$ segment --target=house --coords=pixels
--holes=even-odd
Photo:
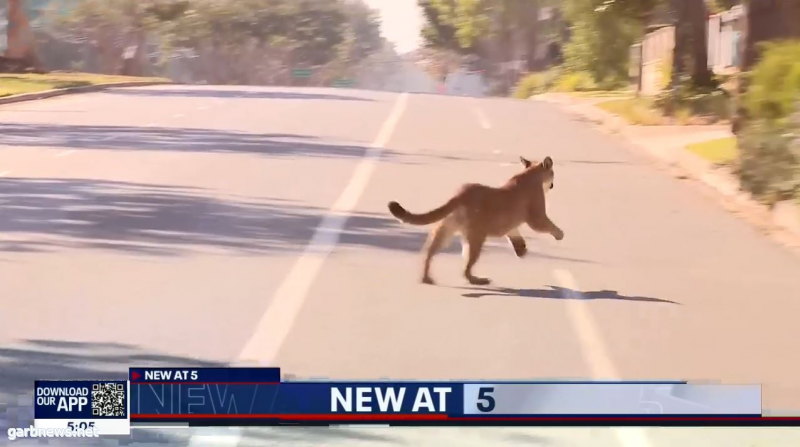
[[[650,29],[654,29],[646,35],[641,44],[640,70],[641,76],[640,89],[640,93],[644,95],[656,95],[668,85],[669,81],[667,78],[672,59],[672,54],[675,42],[674,26],[658,26]]]
[[[708,22],[708,56],[709,66],[715,73],[722,74],[734,72],[740,67],[739,55],[739,46],[741,41],[744,24],[744,12],[742,6],[737,6],[729,10],[710,16]]]
[[[650,96],[657,94],[669,85],[669,79],[664,79],[671,71],[672,57],[675,41],[675,34],[674,27],[670,25],[651,26],[641,43],[631,47],[632,56],[631,61],[633,65],[630,70],[632,77],[642,76],[639,82],[639,93]],[[716,14],[710,15],[707,21],[708,66],[715,74],[729,74],[737,72],[741,62],[739,58],[739,48],[742,43],[742,33],[744,25],[744,12],[741,6],[737,6],[729,10]]]

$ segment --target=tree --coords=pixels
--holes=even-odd
[[[417,53],[417,63],[429,74],[440,82],[444,82],[448,74],[460,68],[463,56],[476,56],[483,55],[480,46],[479,38],[481,33],[488,34],[488,22],[485,17],[470,17],[470,13],[474,13],[477,2],[470,0],[466,3],[461,0],[419,0],[418,4],[422,10],[425,20],[421,33],[425,44],[423,49]]]
[[[536,54],[543,29],[539,19],[539,13],[542,5],[550,4],[552,0],[418,0],[426,21],[422,34],[428,50],[437,52],[437,59],[448,62],[454,55],[469,56],[476,62],[470,66],[500,78],[507,89],[514,81],[515,73],[504,68],[502,64],[516,59],[517,54],[524,54],[529,71],[538,69]],[[449,63],[433,64],[437,68],[448,67]],[[521,43],[524,47],[516,48],[517,43]]]
[[[714,14],[722,12],[730,9],[742,3],[742,0],[706,0],[706,4],[707,8],[710,12]]]
[[[641,17],[646,9],[641,2],[606,1],[594,0],[569,0],[565,2],[564,11],[567,19],[572,25],[572,36],[565,48],[565,63],[570,70],[588,72],[597,83],[606,83],[610,85],[621,84],[628,76],[628,66],[629,48],[643,32]]]
[[[422,29],[423,37],[429,46],[453,51],[463,54],[478,54],[480,40],[488,35],[491,29],[491,21],[490,14],[495,1],[469,0],[418,0],[426,19],[426,26]]]
[[[697,88],[710,87],[713,81],[713,75],[708,67],[707,40],[707,19],[708,15],[705,0],[671,0],[671,6],[675,16],[675,43],[672,60],[673,64],[672,75],[672,88],[677,88],[677,84],[683,78],[688,77],[691,81],[691,86]]]
[[[345,77],[352,78],[362,78],[362,74],[374,78],[378,77],[382,72],[385,60],[390,59],[389,55],[394,54],[393,46],[386,41],[381,34],[379,13],[369,7],[361,0],[345,0],[342,4],[342,11],[346,20],[344,25],[342,42],[336,47],[336,58],[326,65],[325,75],[321,77],[320,82],[327,84],[338,78]],[[382,55],[377,58],[371,58],[378,53]]]
[[[368,57],[377,52],[385,49],[385,41],[382,36],[380,28],[381,24],[379,13],[368,6],[361,0],[346,0],[343,5],[343,11],[347,21],[346,26],[353,37],[349,55],[355,63]]]
[[[446,13],[449,10],[441,7],[441,3],[434,0],[419,0],[418,5],[421,9],[425,18],[425,22],[421,31],[423,39],[427,48],[433,48],[458,52],[470,52],[474,48],[462,48],[456,37],[456,26],[448,17]]]
[[[5,58],[21,61],[25,64],[34,68],[40,70],[41,66],[36,49],[32,31],[29,24],[29,20],[25,8],[26,4],[24,0],[8,0],[7,15],[7,46]]]
[[[101,72],[130,75],[144,75],[146,59],[145,49],[148,37],[156,32],[161,23],[176,20],[188,7],[188,2],[184,0],[163,1],[147,0],[80,0],[66,15],[55,9],[50,11],[53,25],[49,31],[62,41],[89,46],[99,56]]]
[[[428,74],[439,82],[444,82],[448,74],[456,70],[461,66],[462,56],[451,50],[428,47],[417,50],[415,63],[424,70]]]

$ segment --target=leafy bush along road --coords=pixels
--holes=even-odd
[[[763,57],[753,70],[749,88],[742,101],[748,118],[748,123],[739,136],[740,160],[738,172],[743,188],[770,205],[780,201],[795,200],[800,196],[800,40],[766,44]]]

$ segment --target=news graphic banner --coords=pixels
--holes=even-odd
[[[34,425],[35,429],[81,430],[95,432],[99,435],[130,435],[129,388],[128,381],[36,381],[34,385]]]
[[[308,425],[355,424],[428,425],[737,425],[762,419],[761,389],[760,385],[719,385],[676,382],[361,382],[281,381],[279,368],[173,368],[167,369],[131,368],[129,372],[130,400],[130,420],[136,425],[234,426],[295,424]]]

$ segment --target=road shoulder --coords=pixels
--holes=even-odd
[[[0,105],[43,99],[71,94],[88,93],[96,92],[112,88],[139,87],[172,84],[172,82],[160,81],[149,81],[139,81],[117,82],[97,84],[85,86],[64,88],[41,91],[28,93],[24,93],[0,97]]]

